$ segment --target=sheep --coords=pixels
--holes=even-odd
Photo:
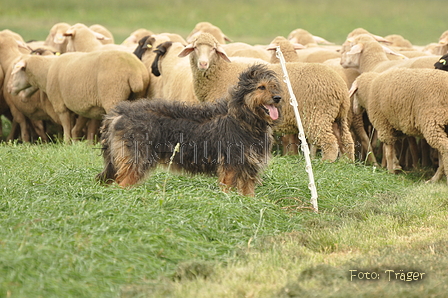
[[[279,60],[276,55],[275,48],[279,45],[286,62],[297,62],[298,60],[295,50],[297,44],[293,44],[288,40],[278,35],[271,43],[268,47],[268,50],[272,50],[271,63],[279,63]],[[354,134],[360,142],[363,150],[367,153],[369,150],[369,139],[364,127],[362,115],[354,115],[351,108],[349,109],[347,117],[348,117],[348,122]],[[356,70],[356,75],[352,75],[353,71],[352,69],[346,69],[342,68],[338,61],[336,65],[328,65],[331,67],[343,78],[347,85],[347,90],[359,74]],[[376,157],[372,154],[368,154],[367,161],[372,164],[377,164]],[[338,136],[337,127],[333,127],[333,128]],[[291,137],[289,141],[293,141]],[[315,150],[315,147],[310,149]]]
[[[16,93],[31,86],[37,87],[46,93],[55,111],[58,115],[63,128],[64,136],[64,141],[68,143],[72,138],[71,124],[70,117],[72,112],[86,118],[100,120],[104,114],[110,111],[118,102],[136,97],[144,96],[150,80],[148,71],[141,61],[133,54],[121,51],[98,51],[86,53],[78,52],[64,54],[60,56],[28,56],[16,63],[16,70],[26,73],[26,79],[16,83]],[[72,131],[77,131],[80,127],[75,126]]]
[[[89,29],[106,37],[106,38],[100,40],[102,44],[114,44],[114,39],[113,35],[108,29],[103,26],[99,24],[95,24],[90,26],[89,25]]]
[[[45,45],[47,45],[55,49],[56,52],[61,54],[66,52],[67,42],[66,37],[63,35],[70,27],[69,23],[61,22],[53,25],[49,32],[49,33],[45,40]]]
[[[144,28],[140,28],[132,32],[121,44],[126,46],[131,45],[133,45],[132,46],[136,44],[143,38],[147,36],[150,36],[154,34],[153,32]]]
[[[290,32],[287,38],[289,40],[294,43],[296,43],[304,45],[304,46],[322,44],[330,45],[334,43],[332,43],[328,41],[321,37],[315,36],[310,33],[307,30],[299,28]]]
[[[369,72],[360,75],[355,82],[349,94],[354,95],[354,108],[356,112],[360,112],[360,107],[365,109],[373,125],[378,132],[378,138],[385,143],[385,152],[388,172],[395,173],[401,169],[397,159],[394,146],[399,137],[404,135],[424,138],[430,146],[438,150],[440,157],[439,167],[436,173],[429,181],[433,182],[437,181],[448,167],[448,137],[446,131],[448,124],[448,73],[432,69],[420,69],[394,68],[382,73]]]
[[[11,75],[14,62],[19,59],[24,55],[28,56],[30,52],[24,44],[19,35],[8,30],[4,30],[0,32],[0,63],[4,77],[3,87],[2,91],[4,100],[9,108],[12,118],[12,127],[20,126],[21,138],[23,142],[30,142],[33,127],[37,134],[44,142],[48,139],[43,128],[43,124],[42,120],[56,120],[51,116],[55,115],[52,107],[49,103],[45,95],[39,92],[35,92],[25,101],[22,100],[22,96],[16,96],[9,93],[11,81]],[[12,129],[10,134],[7,139],[10,140],[14,137],[14,129]],[[7,110],[3,107],[3,113]],[[29,122],[31,122],[31,128],[28,122]]]
[[[138,45],[135,49],[134,53],[143,63],[147,67],[150,77],[151,84],[149,85],[146,97],[150,99],[157,98],[162,96],[162,78],[159,76],[155,76],[152,72],[152,65],[156,56],[154,49],[159,45],[165,42],[170,41],[169,37],[165,35],[152,35],[150,36],[146,36],[139,40]],[[190,70],[187,71],[191,72]]]
[[[99,50],[120,50],[125,51],[132,52],[133,49],[125,46],[107,43],[110,38],[100,33],[94,31],[90,28],[83,24],[79,23],[70,27],[63,35],[67,37],[68,42],[67,43],[66,52],[89,52]]]
[[[243,57],[256,58],[264,60],[268,62],[270,61],[270,56],[268,51],[264,47],[260,46],[253,46],[246,43],[240,42],[235,42],[223,45],[222,46],[224,50],[225,50],[227,55],[230,57]]]
[[[221,30],[220,28],[214,25],[209,22],[200,22],[196,24],[194,28],[190,33],[187,38],[187,42],[190,43],[199,35],[202,33],[208,33],[214,36],[216,39],[220,44],[225,44],[227,40],[228,42],[232,42],[232,40],[225,35]]]
[[[413,49],[413,46],[411,42],[402,36],[398,34],[392,34],[387,36],[386,36],[383,38],[389,42],[390,42],[390,46],[395,47],[407,49]]]
[[[186,59],[179,58],[178,55],[185,47],[180,43],[179,43],[169,41],[159,45],[155,51],[156,55],[152,65],[152,72],[156,77],[160,76],[162,80],[161,85],[161,92],[160,97],[171,100],[180,100],[189,103],[195,103],[199,102],[195,94],[193,87],[193,78],[189,61]]]
[[[432,55],[427,55],[409,58],[400,53],[406,53],[406,51],[399,53],[393,51],[387,47],[382,46],[368,35],[360,35],[344,45],[342,54],[341,63],[344,67],[352,67],[357,69],[361,72],[372,71],[380,72],[393,67],[424,68],[433,68],[433,64],[437,61],[440,56]],[[401,57],[403,59],[397,60],[389,60],[385,53]]]
[[[334,122],[339,123],[343,141],[342,153],[353,159],[354,152],[353,141],[350,134],[347,121],[347,114],[349,107],[348,91],[343,80],[335,71],[328,67],[320,64],[306,63],[288,63],[287,68],[302,117],[306,136],[311,143],[321,147],[324,160],[334,161],[337,157],[339,149],[337,137],[334,135],[332,127]],[[204,33],[199,35],[193,43],[188,45],[180,52],[179,57],[185,57],[190,55],[190,63],[192,68],[194,89],[199,101],[212,101],[222,97],[230,86],[236,82],[238,74],[254,63],[252,60],[231,61],[216,39],[210,34]],[[277,132],[294,134],[298,132],[293,110],[288,101],[284,100],[282,104],[284,119],[281,125],[276,128]],[[281,65],[271,63],[270,67],[279,75],[283,75]],[[284,85],[283,90],[287,93],[288,88]],[[290,98],[286,93],[281,98]]]

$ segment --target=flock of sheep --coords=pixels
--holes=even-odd
[[[12,128],[7,140],[18,138],[27,143],[37,136],[46,141],[51,130],[62,130],[65,142],[80,138],[94,139],[103,116],[119,102],[144,97],[177,100],[190,104],[215,100],[225,96],[229,87],[237,81],[238,74],[254,63],[266,64],[282,78],[283,74],[275,51],[279,47],[284,55],[291,85],[298,102],[306,137],[311,145],[313,156],[319,148],[323,160],[334,161],[341,155],[353,160],[357,158],[376,165],[379,154],[383,156],[382,165],[392,172],[411,167],[424,166],[439,167],[431,181],[438,181],[445,173],[444,168],[448,168],[448,72],[443,71],[446,64],[444,55],[448,53],[448,34],[442,34],[439,42],[422,47],[414,46],[399,35],[380,37],[360,28],[353,30],[342,45],[335,45],[302,29],[293,30],[286,38],[278,36],[268,45],[251,45],[241,42],[233,42],[217,27],[207,22],[200,22],[186,38],[174,33],[154,33],[146,29],[136,30],[120,44],[116,44],[112,34],[103,26],[93,25],[58,23],[52,27],[45,41],[25,42],[20,35],[6,29],[0,32],[0,114],[11,120]],[[298,129],[285,84],[282,106],[283,121],[274,130],[281,140],[284,154],[298,153]]]

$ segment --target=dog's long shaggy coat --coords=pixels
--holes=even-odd
[[[115,182],[124,187],[135,184],[142,180],[149,171],[159,165],[169,166],[170,170],[179,170],[194,174],[202,173],[216,176],[225,191],[235,187],[242,195],[254,195],[255,184],[260,182],[259,175],[270,159],[273,139],[271,128],[279,117],[278,106],[281,92],[280,85],[275,73],[262,65],[253,65],[240,75],[238,84],[229,90],[228,98],[222,99],[214,103],[207,103],[189,106],[178,102],[162,100],[142,100],[131,102],[121,102],[113,111],[106,115],[101,129],[104,161],[105,165],[104,171],[96,176],[98,180],[108,183]],[[174,151],[177,144],[178,152]]]

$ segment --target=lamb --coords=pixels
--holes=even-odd
[[[208,33],[214,36],[216,39],[220,44],[225,44],[227,40],[228,42],[232,42],[232,40],[225,35],[221,30],[220,28],[214,25],[209,22],[200,22],[196,24],[194,28],[190,33],[187,38],[187,42],[190,43],[199,35],[202,33]]]
[[[288,63],[288,71],[294,91],[298,101],[306,136],[311,143],[321,147],[323,155],[322,159],[332,161],[336,160],[339,151],[337,138],[334,134],[332,127],[334,122],[340,124],[341,137],[343,145],[341,149],[342,153],[347,155],[350,159],[354,160],[354,148],[347,121],[347,114],[349,107],[348,91],[343,80],[335,71],[328,67],[320,64],[302,63]],[[210,34],[204,33],[199,35],[195,41],[184,48],[178,57],[185,57],[190,55],[190,63],[192,68],[194,88],[196,95],[200,101],[212,101],[222,97],[230,85],[235,83],[239,74],[250,65],[254,64],[253,60],[244,60],[232,62],[216,39]],[[282,133],[293,134],[298,133],[295,117],[288,101],[284,101],[282,108],[284,116],[282,124],[275,129]],[[281,65],[271,64],[270,66],[278,75],[283,76]],[[284,94],[283,98],[288,98],[289,94]],[[282,89],[287,90],[285,84]]]
[[[33,56],[25,57],[16,63],[15,70],[25,73],[26,80],[17,81],[13,92],[17,93],[31,86],[36,87],[45,92],[58,115],[63,128],[65,142],[69,142],[72,138],[72,130],[70,117],[71,111],[85,118],[101,120],[104,114],[110,111],[118,102],[142,96],[146,93],[149,82],[149,73],[141,61],[133,54],[121,51],[112,51],[100,51],[85,53],[77,52],[64,54],[60,56]],[[77,131],[80,127],[74,126],[73,131]]]
[[[433,69],[420,69],[394,68],[382,73],[368,72],[360,75],[355,82],[349,94],[354,95],[354,108],[356,112],[360,112],[359,107],[364,108],[378,133],[378,138],[385,143],[385,154],[387,161],[387,168],[392,174],[401,169],[397,159],[394,146],[399,137],[404,135],[424,138],[431,147],[438,150],[440,158],[439,168],[436,173],[429,181],[434,182],[439,180],[448,167],[448,137],[446,131],[448,124],[448,73]]]

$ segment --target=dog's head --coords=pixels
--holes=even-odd
[[[260,64],[255,64],[240,74],[238,83],[231,92],[232,98],[231,107],[247,112],[251,112],[260,120],[262,120],[272,124],[280,118],[280,104],[282,90],[278,79],[275,72],[269,69],[266,65]]]

